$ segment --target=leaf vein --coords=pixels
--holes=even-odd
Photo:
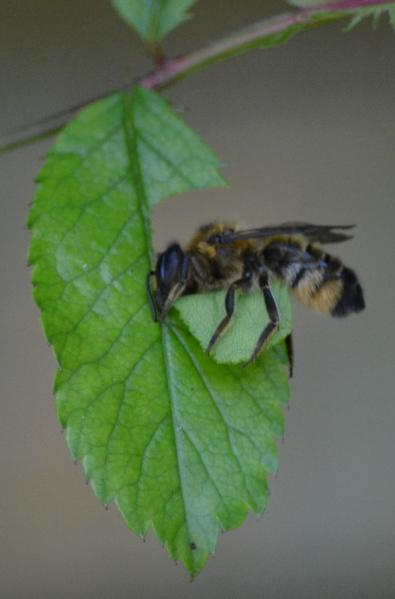
[[[177,331],[173,329],[175,335],[181,344],[200,379],[205,387],[212,402],[224,425],[229,447],[243,477],[250,501],[252,501],[251,493],[250,493],[246,478],[246,474],[243,465],[235,448],[228,429],[234,428],[230,425],[218,404],[216,392],[215,393],[194,357],[189,348],[180,337]],[[207,473],[211,479],[211,476],[207,470]]]
[[[161,159],[172,171],[183,179],[183,181],[193,188],[194,186],[193,182],[189,179],[181,169],[182,164],[188,160],[186,158],[178,164],[175,164],[162,152],[150,141],[140,132],[137,130],[138,134],[140,138],[154,153],[158,155]]]
[[[133,260],[126,268],[107,284],[102,287],[90,305],[86,307],[86,309],[79,319],[79,320],[74,323],[73,327],[66,332],[62,331],[61,333],[57,333],[65,336],[64,342],[62,348],[59,348],[58,352],[59,360],[61,361],[63,357],[63,353],[67,340],[68,336],[76,332],[81,323],[91,314],[100,300],[103,296],[106,291],[113,285],[115,281],[119,280],[130,268],[142,259],[146,257],[145,253],[144,253]],[[52,337],[55,338],[56,334]]]

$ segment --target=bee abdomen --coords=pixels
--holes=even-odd
[[[340,299],[342,292],[342,284],[339,279],[333,277],[329,278],[325,269],[318,268],[316,269],[302,269],[300,275],[296,283],[292,287],[295,296],[303,303],[313,309],[321,313],[330,313]]]
[[[337,316],[346,316],[351,313],[361,311],[365,306],[362,289],[355,272],[344,266],[338,258],[323,252],[321,248],[314,244],[302,244],[280,242],[276,242],[266,245],[263,251],[263,256],[265,263],[270,270],[290,287],[297,298],[306,305],[322,313]]]
[[[346,316],[353,312],[359,312],[365,308],[365,303],[362,288],[354,271],[343,266],[340,276],[342,287],[341,293],[336,303],[331,310],[331,314],[336,317],[341,317]]]
[[[305,304],[319,312],[337,317],[347,316],[353,312],[358,312],[364,309],[365,305],[362,288],[354,272],[350,269],[342,266],[336,274],[331,273],[329,268],[325,271],[319,270],[305,271],[298,284],[294,289],[295,295]]]

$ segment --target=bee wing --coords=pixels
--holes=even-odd
[[[313,242],[330,243],[336,243],[346,241],[353,238],[341,231],[352,229],[356,225],[318,225],[306,223],[292,222],[282,224],[277,226],[267,227],[237,231],[226,233],[221,236],[221,243],[230,243],[237,240],[256,239],[281,235],[303,235]]]
[[[346,241],[353,238],[353,235],[349,235],[342,232],[343,231],[355,228],[355,225],[317,225],[300,222],[293,222],[291,223],[284,223],[284,226],[289,227],[294,227],[300,230],[300,233],[309,238],[310,241],[324,243],[336,243]]]

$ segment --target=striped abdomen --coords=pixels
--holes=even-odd
[[[365,306],[362,289],[355,272],[344,266],[339,259],[323,252],[318,245],[305,244],[299,239],[289,239],[286,244],[284,240],[271,242],[264,248],[262,254],[265,264],[273,273],[284,281],[292,290],[295,296],[306,305],[322,313],[329,313],[333,316],[345,316],[353,312],[360,312]]]

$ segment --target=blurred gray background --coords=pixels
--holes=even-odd
[[[29,235],[24,228],[35,175],[51,142],[43,142],[0,158],[1,202],[1,410],[0,421],[1,515],[0,596],[5,599],[96,599],[141,597],[307,599],[325,598],[388,599],[395,598],[394,345],[394,263],[395,37],[386,23],[374,31],[367,22],[348,35],[336,25],[297,36],[284,47],[252,53],[212,68],[181,83],[166,94],[222,158],[230,189],[196,192],[164,203],[155,210],[154,223],[158,250],[172,238],[186,239],[198,224],[216,217],[237,218],[249,226],[295,219],[323,223],[358,223],[356,240],[338,248],[343,260],[359,273],[366,291],[367,311],[343,321],[326,318],[294,305],[296,364],[284,443],[280,444],[280,472],[271,482],[270,506],[261,521],[251,517],[241,528],[221,537],[216,555],[192,585],[181,565],[176,567],[151,534],[144,544],[128,530],[113,506],[106,513],[84,482],[82,468],[73,465],[57,421],[51,389],[56,364],[41,331],[37,310],[32,302],[26,256]],[[114,14],[107,0],[16,0],[0,4],[0,132],[34,121],[136,77],[151,68],[140,42]],[[194,11],[196,17],[169,37],[164,46],[170,55],[197,48],[233,30],[286,8],[284,3],[255,0],[199,0]]]

